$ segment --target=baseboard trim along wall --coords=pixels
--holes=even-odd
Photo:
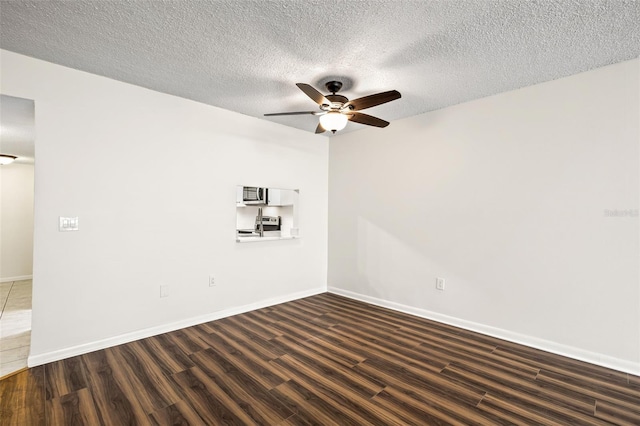
[[[23,275],[25,276],[8,277],[4,278],[0,278],[0,283],[16,281],[28,280],[32,279],[32,275]]]
[[[375,305],[465,329],[545,351],[623,372],[640,376],[640,363],[620,359],[558,343],[489,326],[436,313],[431,311],[373,297],[334,287],[328,286],[328,292]]]
[[[307,290],[273,298],[266,299],[258,302],[214,312],[204,315],[141,330],[100,340],[54,351],[29,356],[27,362],[28,366],[32,367],[107,348],[161,334],[196,325],[255,310],[303,298],[326,292],[326,287],[322,287],[314,289]]]

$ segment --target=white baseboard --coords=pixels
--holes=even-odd
[[[32,279],[34,277],[31,275],[25,275],[23,276],[18,276],[12,277],[0,278],[0,283],[7,282],[17,281],[28,280]]]
[[[617,358],[546,340],[461,319],[406,305],[357,293],[351,291],[329,286],[328,292],[397,311],[432,320],[483,334],[567,357],[631,374],[640,375],[640,363]]]
[[[326,287],[303,291],[264,300],[241,306],[218,311],[212,313],[175,322],[161,325],[104,339],[44,353],[29,356],[27,361],[28,367],[33,367],[71,357],[76,356],[157,335],[200,324],[243,313],[307,297],[326,292]]]

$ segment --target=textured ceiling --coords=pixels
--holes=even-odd
[[[310,131],[316,128],[317,116],[261,117],[268,112],[316,110],[317,106],[294,85],[298,82],[310,83],[325,93],[323,83],[337,77],[346,84],[341,93],[351,99],[394,88],[402,93],[402,99],[370,109],[365,112],[391,121],[501,92],[554,79],[640,56],[640,0],[596,0],[531,1],[527,0],[419,1],[385,0],[370,1],[310,0],[270,1],[227,0],[209,1],[21,1],[2,0],[0,4],[1,48],[119,80]],[[343,132],[363,128],[360,124],[350,123]]]

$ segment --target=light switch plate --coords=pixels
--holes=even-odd
[[[59,217],[59,231],[61,232],[74,231],[78,231],[79,229],[79,221],[78,217]]]
[[[169,295],[169,286],[167,285],[161,285],[160,288],[160,297],[163,298],[168,297]]]

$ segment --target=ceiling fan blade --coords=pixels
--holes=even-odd
[[[307,84],[303,83],[296,83],[297,86],[309,97],[315,102],[319,105],[330,105],[331,103],[324,95],[311,86]]]
[[[322,126],[320,123],[319,123],[315,131],[316,134],[323,133],[326,131]]]
[[[382,104],[401,98],[401,93],[395,90],[390,90],[392,91],[383,92],[376,94],[363,97],[356,99],[350,101],[345,104],[342,109],[344,110],[348,108],[354,111],[362,110],[368,108]]]
[[[389,125],[389,122],[373,116],[357,112],[346,114],[349,116],[349,120],[355,122],[362,124],[383,128]]]
[[[294,115],[307,115],[311,114],[312,115],[316,115],[316,112],[314,111],[307,111],[303,112],[292,112],[272,113],[268,113],[263,115],[266,116],[275,116]]]

